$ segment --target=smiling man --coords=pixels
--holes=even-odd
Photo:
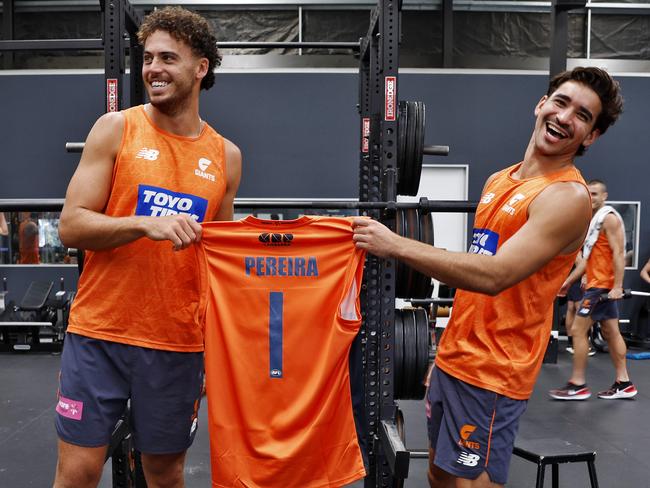
[[[560,74],[551,80],[548,90],[535,107],[536,122],[523,161],[494,174],[486,182],[476,213],[472,243],[468,253],[450,252],[398,236],[377,221],[355,218],[355,240],[358,247],[381,257],[393,257],[457,289],[452,316],[440,341],[427,395],[427,411],[430,445],[429,481],[432,487],[480,488],[505,486],[519,419],[525,409],[541,366],[551,329],[553,301],[570,269],[587,231],[591,215],[590,192],[573,160],[596,141],[617,119],[623,108],[618,84],[603,70],[596,68],[577,68]]]
[[[201,236],[202,220],[231,220],[241,172],[240,149],[214,131],[199,115],[199,92],[214,85],[214,68],[220,64],[214,33],[205,18],[179,7],[155,10],[145,18],[137,36],[144,48],[143,78],[150,103],[99,117],[88,136],[80,162],[68,188],[59,228],[64,245],[87,250],[84,269],[70,317],[62,360],[56,421],[59,457],[54,487],[97,487],[113,428],[130,400],[132,429],[136,448],[141,451],[144,471],[148,487],[182,487],[185,452],[194,439],[203,380],[203,348],[202,319],[204,310],[196,245]]]

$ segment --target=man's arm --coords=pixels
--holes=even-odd
[[[212,218],[216,221],[229,221],[233,219],[234,209],[234,201],[240,182],[241,176],[242,156],[238,147],[229,140],[224,139],[225,149],[227,182],[226,191],[220,206],[218,210]]]
[[[586,268],[586,260],[581,256],[581,252],[576,255],[575,266],[569,275],[562,285],[559,292],[558,291],[558,296],[565,296],[568,290],[573,283],[581,279],[585,272]]]
[[[188,216],[183,214],[161,217],[132,216],[128,217],[113,217],[102,214],[107,204],[110,192],[114,165],[124,129],[124,115],[118,112],[105,114],[97,120],[87,137],[79,165],[70,182],[60,220],[59,231],[62,243],[68,247],[95,250],[117,247],[145,237],[155,240],[170,240],[175,250],[187,248],[191,243],[200,240],[201,226]]]
[[[612,255],[614,274],[614,284],[608,295],[610,299],[619,299],[623,297],[623,283],[625,264],[624,237],[624,228],[619,218],[610,212],[604,219],[602,228],[605,232],[609,245],[612,251]]]
[[[589,194],[582,185],[575,183],[556,183],[545,189],[530,205],[528,219],[518,232],[502,245],[496,255],[491,256],[445,251],[397,235],[378,222],[370,219],[354,219],[354,239],[358,247],[381,257],[392,256],[425,274],[456,288],[495,295],[528,277],[541,268],[557,255],[575,251],[581,245],[587,230],[591,213]]]
[[[642,279],[648,283],[650,283],[650,258],[643,267],[640,272],[640,275]]]
[[[0,235],[4,236],[8,235],[8,226],[3,212],[0,212]]]

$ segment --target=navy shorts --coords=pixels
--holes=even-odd
[[[515,400],[493,392],[467,384],[449,375],[436,367],[432,370],[426,405],[430,446],[435,450],[434,464],[443,470],[457,477],[468,479],[475,479],[486,470],[492,483],[504,484],[507,482],[508,471],[520,418],[526,409],[527,400]]]
[[[618,319],[619,316],[617,300],[601,299],[601,295],[608,293],[611,290],[603,288],[590,288],[585,291],[584,297],[577,311],[577,315],[584,317],[591,317],[592,320],[599,321],[610,319]]]
[[[567,291],[566,297],[568,301],[576,302],[580,302],[583,298],[584,294],[583,290],[581,287],[581,280],[577,280],[571,285]]]
[[[130,400],[130,422],[136,449],[147,454],[169,454],[183,452],[192,444],[198,425],[198,411],[202,392],[204,368],[202,352],[176,352],[156,350],[100,340],[69,333],[66,336],[62,355],[58,399],[55,422],[58,435],[63,441],[84,447],[97,447],[109,444],[112,432]]]

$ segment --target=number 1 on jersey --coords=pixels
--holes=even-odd
[[[270,378],[282,378],[283,374],[283,292],[270,292],[269,301],[269,330],[270,374]]]

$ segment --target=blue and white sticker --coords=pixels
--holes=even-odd
[[[474,228],[473,233],[472,244],[468,253],[491,255],[496,254],[499,240],[499,234],[488,229],[478,229]]]
[[[201,197],[189,194],[175,192],[162,188],[145,185],[138,185],[138,200],[135,214],[141,216],[152,216],[159,217],[180,214],[187,214],[193,219],[199,222],[203,222],[207,211],[208,201]]]

